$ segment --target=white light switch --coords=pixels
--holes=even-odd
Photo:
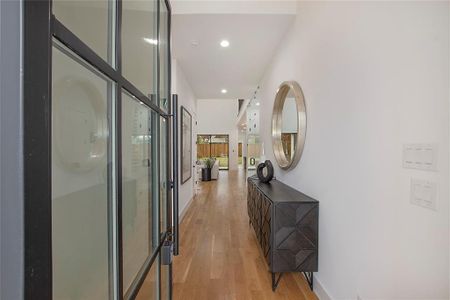
[[[405,144],[403,147],[403,167],[406,168],[418,169],[422,170],[437,171],[437,146],[432,144]]]
[[[411,203],[422,207],[431,209],[436,210],[436,183],[431,181],[418,179],[411,179],[411,196],[410,201]]]

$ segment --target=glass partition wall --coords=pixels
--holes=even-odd
[[[258,165],[261,162],[263,154],[263,147],[260,140],[260,110],[259,101],[255,96],[250,102],[247,108],[246,115],[247,113],[246,143],[247,141],[247,167],[248,175],[251,175],[255,172]]]
[[[169,112],[170,86],[170,6],[168,1],[158,0],[127,1],[123,0],[76,1],[55,0],[51,1],[26,1],[24,7],[24,58],[25,158],[26,224],[25,299],[171,299],[171,265],[161,265],[160,253],[162,244],[169,238],[172,224],[170,216],[169,153],[170,116]]]

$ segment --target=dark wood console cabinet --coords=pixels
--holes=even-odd
[[[272,276],[272,288],[274,292],[284,272],[300,272],[304,274],[311,288],[313,287],[313,278],[312,274],[318,270],[318,230],[319,202],[312,198],[274,179],[269,183],[262,183],[255,175],[247,179],[248,186],[247,205],[249,222],[255,230],[256,236]],[[278,278],[275,277],[278,272]]]

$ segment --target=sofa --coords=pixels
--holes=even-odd
[[[219,175],[219,160],[215,160],[215,162],[211,170],[211,179],[213,180],[217,180]]]

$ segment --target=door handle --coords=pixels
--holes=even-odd
[[[172,186],[172,197],[173,217],[172,215],[173,223],[173,228],[172,232],[173,236],[173,254],[178,256],[179,252],[179,197],[178,184],[179,180],[178,167],[178,159],[179,155],[178,150],[179,149],[178,142],[178,95],[173,94],[171,99],[170,112],[172,124],[172,172],[173,176],[171,184]]]

